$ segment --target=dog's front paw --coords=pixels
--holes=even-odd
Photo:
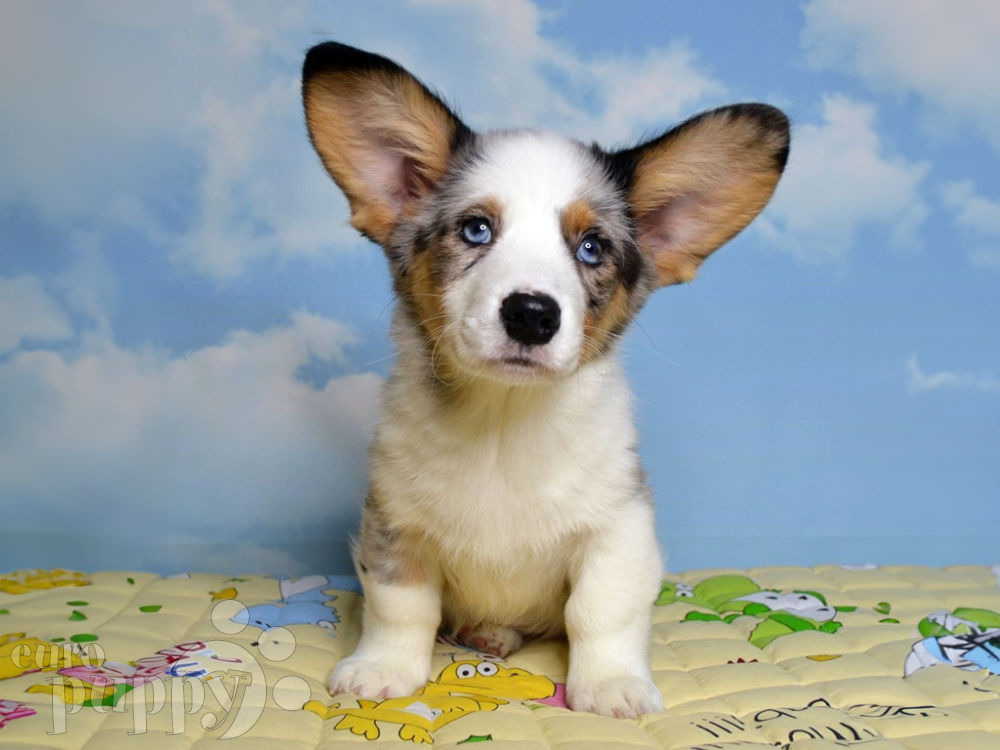
[[[423,671],[416,669],[411,665],[397,664],[351,656],[341,661],[330,675],[328,682],[328,690],[331,695],[350,693],[363,698],[379,700],[386,698],[412,695],[425,686],[430,677],[429,668]]]
[[[571,681],[567,688],[567,702],[570,708],[576,711],[585,711],[620,718],[636,718],[642,714],[658,712],[663,709],[662,697],[658,688],[647,678],[633,675],[625,675],[600,681],[594,684],[584,682],[575,684]]]

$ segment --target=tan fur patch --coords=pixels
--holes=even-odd
[[[780,131],[770,130],[753,117],[731,117],[726,113],[709,116],[643,152],[637,164],[630,199],[640,230],[640,245],[654,259],[661,284],[681,283],[693,279],[699,266],[708,255],[746,226],[768,202],[781,174],[774,157],[788,143]]]
[[[583,327],[584,339],[581,362],[586,362],[595,358],[604,352],[612,335],[623,329],[630,317],[629,302],[629,295],[620,283],[616,288],[611,300],[603,308],[598,316],[593,310],[588,310],[585,315]]]
[[[575,244],[587,232],[597,226],[597,216],[592,206],[586,201],[582,199],[576,199],[566,206],[561,215],[561,230],[569,245]]]
[[[429,247],[416,255],[401,281],[400,296],[407,301],[417,318],[416,322],[420,329],[434,377],[440,383],[450,386],[462,378],[441,346],[445,329],[448,324],[444,303],[443,289],[436,279],[434,271],[435,257],[443,251],[437,247]]]
[[[395,531],[388,528],[378,503],[369,495],[362,513],[361,534],[356,555],[363,572],[369,572],[379,583],[392,583],[411,585],[425,582],[427,574],[426,567],[423,562],[423,544],[420,534]]]
[[[447,322],[443,302],[443,290],[435,283],[432,271],[434,249],[429,248],[415,256],[406,274],[407,283],[406,294],[418,316],[419,322],[424,334],[432,345],[436,345]]]
[[[584,337],[581,362],[590,361],[604,352],[613,333],[623,328],[629,317],[629,295],[620,281],[613,282],[613,294],[607,285],[614,273],[613,264],[609,262],[599,269],[592,269],[584,272],[598,276],[585,278],[584,282],[587,292],[594,295],[593,299],[606,299],[605,294],[611,294],[610,299],[597,306],[589,306],[584,314],[583,331]],[[599,226],[598,216],[592,205],[584,199],[576,199],[567,205],[560,216],[561,229],[568,247],[575,247],[582,238]],[[607,287],[607,292],[598,291]],[[601,278],[601,282],[596,282],[596,278]]]
[[[501,200],[494,196],[488,196],[480,200],[479,202],[466,213],[471,215],[474,214],[481,215],[489,219],[492,224],[494,238],[498,237],[502,230],[503,210],[503,205]]]
[[[352,226],[382,245],[387,242],[399,216],[411,206],[412,193],[422,193],[446,172],[452,140],[458,126],[452,115],[414,79],[402,73],[366,70],[321,72],[306,81],[304,95],[307,125],[314,145],[328,171],[347,196],[352,212]],[[408,183],[386,192],[384,174],[386,158],[400,159],[400,169],[412,171]]]

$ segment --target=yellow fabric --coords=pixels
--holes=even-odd
[[[378,743],[401,747],[470,745],[514,750],[665,748],[671,750],[733,750],[749,748],[896,750],[1000,750],[1000,570],[983,567],[888,567],[861,569],[823,567],[696,571],[668,577],[656,605],[650,653],[654,676],[664,695],[667,710],[635,720],[618,720],[565,709],[566,646],[555,642],[533,642],[501,662],[444,641],[436,645],[433,681],[413,697],[372,700],[326,695],[324,681],[338,659],[351,652],[359,633],[360,599],[353,579],[316,576],[284,581],[265,576],[194,575],[168,578],[133,572],[17,571],[0,577],[0,747],[132,748],[223,747],[340,748]]]

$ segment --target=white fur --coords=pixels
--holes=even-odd
[[[416,584],[383,583],[364,573],[364,633],[355,653],[339,665],[329,681],[332,693],[349,690],[368,697],[408,694],[420,688],[429,676],[430,648],[442,616],[457,629],[463,625],[508,626],[537,635],[567,632],[571,643],[567,698],[573,708],[630,717],[662,708],[662,698],[652,682],[647,661],[650,610],[662,573],[652,506],[639,469],[629,394],[620,364],[610,355],[579,366],[585,292],[560,229],[560,211],[587,191],[587,162],[581,148],[563,139],[545,134],[496,135],[465,183],[470,201],[492,196],[503,204],[503,229],[486,258],[444,292],[451,353],[465,371],[476,372],[512,347],[497,313],[502,299],[514,291],[545,292],[559,302],[563,321],[554,339],[531,354],[552,375],[514,384],[495,377],[468,377],[445,399],[429,374],[421,336],[400,312],[393,328],[401,356],[384,394],[383,415],[372,450],[371,481],[381,512],[391,528],[417,530],[424,537],[426,580]]]
[[[434,580],[418,585],[388,585],[379,583],[371,575],[360,572],[360,577],[365,593],[362,636],[352,655],[339,663],[328,684],[331,694],[350,692],[364,697],[381,699],[390,696],[409,695],[430,680],[430,664],[433,645],[441,616],[440,586]]]

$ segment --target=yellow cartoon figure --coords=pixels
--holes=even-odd
[[[312,711],[325,720],[338,716],[342,717],[334,729],[347,730],[371,740],[381,736],[377,722],[400,724],[399,737],[404,740],[431,744],[433,731],[471,712],[493,710],[506,701],[499,699],[476,699],[467,697],[442,695],[438,696],[414,696],[386,699],[379,702],[359,698],[357,708],[343,707],[337,702],[328,707],[315,699],[305,704],[304,709]]]
[[[62,586],[83,586],[91,583],[84,573],[59,569],[48,570],[36,569],[14,571],[4,576],[0,576],[0,592],[17,595],[27,593],[32,591]]]
[[[115,706],[122,695],[131,690],[132,686],[123,684],[113,685],[97,685],[86,682],[78,678],[64,678],[58,683],[37,684],[29,686],[25,692],[55,695],[68,705],[97,706]]]
[[[375,701],[359,699],[357,708],[343,707],[338,703],[327,706],[317,700],[309,701],[303,708],[315,713],[325,720],[341,716],[334,729],[347,730],[373,741],[381,735],[378,722],[400,724],[399,737],[410,742],[433,743],[432,732],[468,713],[493,710],[511,700],[527,700],[547,698],[556,694],[556,685],[549,678],[516,668],[506,668],[492,661],[462,660],[449,665],[417,695]]]
[[[17,677],[23,674],[39,671],[50,671],[66,667],[83,664],[83,660],[69,648],[33,637],[26,637],[25,632],[0,634],[0,680]]]
[[[465,660],[456,662],[443,669],[437,679],[431,682],[421,691],[420,695],[446,695],[455,693],[522,700],[528,700],[549,697],[555,692],[555,684],[548,677],[533,674],[521,668],[505,668],[493,661],[477,661]]]

